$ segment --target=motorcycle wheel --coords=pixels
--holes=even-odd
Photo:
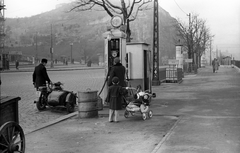
[[[74,112],[75,108],[75,105],[73,104],[67,103],[66,106],[68,113],[70,113]]]
[[[39,111],[44,110],[46,107],[46,103],[47,99],[46,95],[45,95],[41,93],[41,94],[38,101],[36,102],[36,106]]]

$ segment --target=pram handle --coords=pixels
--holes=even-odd
[[[137,88],[131,87],[122,87],[128,90],[135,89]]]

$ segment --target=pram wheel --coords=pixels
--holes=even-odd
[[[126,118],[130,117],[129,116],[129,112],[126,110],[125,109],[124,116]]]
[[[154,113],[150,110],[148,113],[149,118],[152,118],[153,114]]]
[[[142,115],[142,119],[145,120],[147,119],[147,117],[146,113],[143,113]]]

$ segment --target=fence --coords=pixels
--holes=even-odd
[[[238,67],[239,69],[240,67],[240,61],[235,61],[237,60],[233,61],[232,61],[234,65]]]
[[[184,76],[182,68],[172,67],[173,66],[169,67],[161,68],[159,70],[159,81],[161,82],[174,83],[178,83],[182,81],[182,79]]]

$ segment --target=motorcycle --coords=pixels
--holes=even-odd
[[[43,86],[39,87],[40,95],[38,99],[38,101],[35,101],[37,109],[40,111],[46,109],[46,106],[51,107],[63,106],[66,107],[67,111],[70,113],[74,112],[76,104],[76,102],[77,94],[70,91],[63,90],[62,85],[64,85],[60,82],[55,82],[57,83],[48,84],[45,86]]]

